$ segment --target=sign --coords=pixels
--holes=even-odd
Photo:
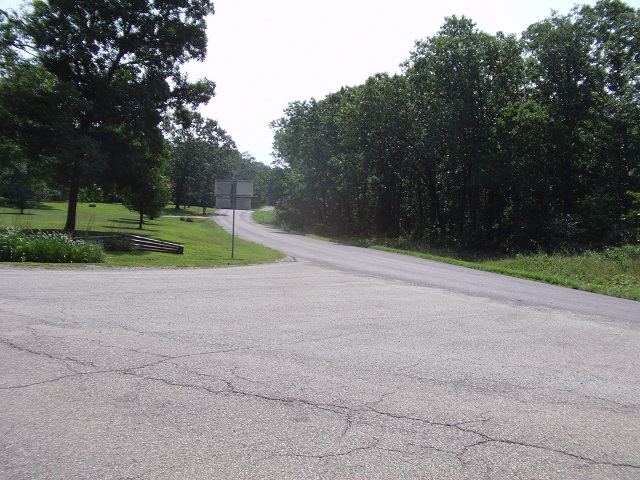
[[[236,193],[235,193],[237,197],[253,197],[253,181],[243,180],[238,180],[236,183]]]
[[[250,210],[251,208],[252,199],[251,198],[243,197],[238,197],[240,196],[236,197],[236,209],[241,210]]]
[[[253,181],[247,180],[215,180],[214,191],[216,198],[216,208],[233,209],[232,232],[232,243],[231,258],[234,258],[235,244],[235,209],[246,210],[251,210],[251,200],[253,196]]]
[[[230,208],[242,210],[251,210],[251,199],[253,196],[253,181],[249,180],[239,180],[235,181],[229,180],[215,180],[214,192],[216,197],[216,208]]]
[[[216,199],[216,208],[223,209],[228,209],[232,208],[231,199],[231,197],[221,197],[217,196]]]
[[[232,192],[233,182],[231,181],[215,180],[214,193],[216,197],[232,197]]]

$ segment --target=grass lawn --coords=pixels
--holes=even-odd
[[[261,263],[278,260],[284,256],[279,252],[236,238],[234,259],[231,259],[231,236],[214,222],[211,218],[199,215],[199,209],[177,211],[167,207],[162,217],[152,220],[145,220],[143,230],[138,229],[138,214],[128,210],[120,204],[109,204],[97,203],[94,208],[85,203],[78,203],[76,220],[77,233],[91,235],[123,232],[178,243],[185,246],[183,255],[139,251],[131,252],[107,252],[104,265],[115,266],[186,267],[204,267]],[[47,202],[40,208],[28,210],[23,216],[16,209],[0,208],[0,226],[11,226],[25,230],[59,230],[63,228],[66,220],[66,202]],[[193,218],[192,222],[180,221],[180,216]]]

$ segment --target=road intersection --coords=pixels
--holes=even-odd
[[[234,268],[202,269],[41,269],[0,267],[0,479],[114,478],[163,479],[293,478],[640,479],[640,304],[587,294],[562,300],[564,288],[529,294],[538,284],[511,279],[513,291],[481,292],[478,286],[495,280],[471,280],[477,273],[444,282],[442,272],[429,266],[400,267],[407,279],[332,265],[328,249],[317,258],[283,247],[290,256],[280,263]],[[235,233],[259,241],[249,230],[300,242],[304,239],[251,225],[241,213]],[[339,255],[357,259],[364,253],[328,244]],[[393,261],[383,251],[378,264]]]

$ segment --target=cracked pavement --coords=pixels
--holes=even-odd
[[[520,305],[392,280],[342,272],[301,260],[260,266],[214,269],[49,269],[0,267],[0,479],[171,479],[288,478],[640,479],[640,324],[532,305]]]

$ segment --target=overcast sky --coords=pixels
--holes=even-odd
[[[463,15],[475,21],[479,29],[491,34],[500,31],[519,34],[530,24],[548,17],[553,8],[564,15],[576,4],[595,4],[592,0],[577,1],[569,0],[345,0],[214,0],[216,13],[208,22],[209,47],[207,61],[187,66],[191,79],[206,77],[216,82],[216,97],[201,110],[204,115],[217,120],[235,141],[240,151],[247,152],[263,163],[271,163],[272,132],[268,123],[282,115],[289,102],[297,100],[320,99],[342,87],[362,84],[372,74],[385,72],[392,74],[401,71],[398,65],[408,58],[416,40],[424,39],[437,33],[446,16]],[[15,6],[23,2],[13,0],[0,0],[0,7]],[[626,0],[627,4],[640,9],[640,0]]]
[[[202,111],[206,116],[216,119],[235,141],[240,151],[246,151],[262,162],[271,163],[273,133],[268,124],[282,115],[289,102],[313,98],[320,99],[342,87],[363,84],[370,75],[383,72],[391,74],[402,71],[398,65],[408,59],[416,41],[436,34],[447,16],[463,15],[475,21],[479,29],[491,34],[502,32],[519,34],[531,24],[548,17],[552,9],[567,14],[576,3],[571,0],[385,0],[214,0],[216,13],[208,24],[209,49],[206,62],[190,67],[188,71],[193,78],[205,76],[216,82],[216,97]],[[626,2],[638,8],[640,0]],[[594,1],[583,1],[578,4],[594,4]]]

